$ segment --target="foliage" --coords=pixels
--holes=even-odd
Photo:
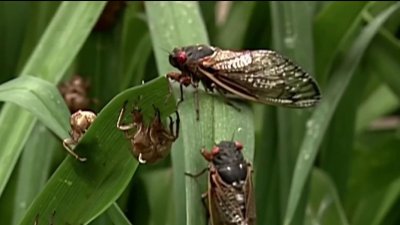
[[[90,224],[94,225],[165,224],[206,224],[207,217],[200,196],[207,188],[205,175],[196,179],[185,177],[184,172],[196,173],[208,166],[198,151],[203,147],[210,149],[215,142],[234,137],[244,145],[245,157],[254,164],[254,178],[257,209],[257,224],[335,224],[392,225],[400,223],[398,211],[400,203],[399,129],[400,67],[400,4],[394,2],[142,2],[0,2],[0,9],[0,53],[0,98],[2,102],[0,114],[0,212],[1,224],[32,225],[39,214],[39,224],[47,224],[54,211],[54,224]],[[172,48],[197,43],[209,44],[229,49],[272,49],[291,58],[314,76],[322,89],[322,104],[312,109],[297,110],[240,102],[240,113],[218,97],[200,92],[200,121],[195,120],[195,102],[190,88],[184,89],[185,101],[178,107],[181,118],[181,134],[167,159],[154,165],[140,164],[131,155],[129,142],[116,127],[119,111],[127,99],[130,105],[138,100],[147,121],[154,115],[153,104],[159,107],[164,121],[175,111],[175,101],[180,97],[178,85],[173,84],[173,95],[168,99],[169,86],[165,74],[175,69],[168,63],[168,53]],[[83,164],[63,151],[62,140],[68,137],[69,108],[56,87],[76,74],[90,80],[89,96],[95,100],[90,108],[97,113],[97,118],[74,151],[88,158]]]

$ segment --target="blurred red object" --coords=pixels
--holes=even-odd
[[[109,1],[106,5],[94,28],[93,30],[96,31],[101,31],[99,32],[110,30],[116,23],[118,19],[120,14],[127,4],[126,1]]]

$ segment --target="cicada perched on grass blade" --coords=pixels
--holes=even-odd
[[[213,92],[215,88],[219,93],[228,98],[232,97],[264,104],[297,108],[303,108],[315,106],[319,101],[321,97],[318,85],[314,79],[305,71],[289,59],[274,51],[268,50],[251,50],[239,51],[223,50],[215,47],[204,45],[194,45],[179,48],[175,48],[169,56],[169,60],[170,64],[180,70],[180,73],[176,72],[167,73],[167,78],[180,82],[181,98],[178,104],[183,100],[183,95],[182,86],[187,86],[192,85],[196,90],[196,103],[198,112],[198,83],[200,82],[204,85],[206,92]]]
[[[195,175],[188,173],[185,174],[193,177],[197,177],[204,173],[208,169],[209,173],[208,178],[208,191],[202,196],[206,201],[206,206],[210,219],[211,225],[254,225],[256,218],[255,200],[253,190],[252,176],[253,172],[251,164],[244,159],[242,152],[243,146],[239,142],[227,141],[222,141],[209,152],[203,148],[201,152],[204,158],[210,162],[208,168],[200,173]]]

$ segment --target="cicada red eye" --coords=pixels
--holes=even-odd
[[[178,63],[180,64],[184,64],[186,62],[187,58],[186,52],[182,51],[181,51],[177,53],[176,58]]]
[[[243,146],[240,142],[236,141],[235,140],[235,145],[237,150],[242,150],[243,148]]]
[[[220,148],[216,146],[214,148],[213,146],[212,153],[213,156],[218,154],[220,150]]]

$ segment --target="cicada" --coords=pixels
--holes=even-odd
[[[167,78],[180,82],[180,99],[177,104],[183,101],[183,86],[187,86],[192,85],[195,89],[195,94],[197,117],[199,105],[198,96],[198,91],[199,81],[205,86],[205,91],[210,92],[217,91],[227,99],[232,98],[236,98],[269,105],[282,106],[296,108],[303,108],[315,106],[319,101],[321,97],[318,85],[314,78],[291,60],[272,50],[249,50],[239,51],[223,50],[216,47],[204,45],[194,45],[174,49],[169,55],[169,61],[171,65],[180,70],[180,72],[171,72],[167,74]]]
[[[84,158],[83,158],[76,154],[73,150],[73,146],[77,145],[78,144],[80,140],[89,128],[96,118],[96,114],[90,111],[86,111],[78,110],[78,111],[71,115],[70,118],[71,131],[70,132],[70,138],[67,138],[63,140],[63,145],[68,152],[70,154],[80,161],[84,162],[88,159]]]
[[[93,99],[89,97],[90,84],[89,81],[78,75],[74,75],[71,79],[62,83],[58,86],[59,90],[63,97],[71,113],[74,113],[79,110],[89,110],[89,106],[93,103],[97,103],[97,100]]]
[[[117,124],[117,128],[125,133],[126,138],[130,140],[132,147],[132,153],[137,158],[140,163],[154,163],[166,157],[171,152],[172,143],[179,137],[179,129],[180,119],[179,114],[176,110],[176,120],[175,123],[170,115],[169,117],[170,122],[169,125],[169,129],[165,128],[161,120],[160,110],[153,105],[155,112],[155,114],[148,126],[144,121],[143,115],[140,108],[135,105],[131,113],[132,123],[127,124],[123,124],[123,119],[127,102],[125,102],[120,112]],[[174,122],[175,124],[175,133],[174,130]]]
[[[205,201],[211,225],[254,225],[256,219],[255,202],[252,178],[253,170],[251,164],[244,159],[242,152],[243,146],[241,143],[232,141],[221,141],[210,152],[203,148],[201,153],[206,160],[210,162],[207,169],[195,175],[187,173],[185,174],[194,177],[199,176],[208,170],[209,171],[208,180],[208,191],[202,196]]]

